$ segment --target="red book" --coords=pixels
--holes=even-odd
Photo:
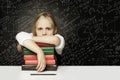
[[[37,55],[24,55],[24,60],[37,60]],[[54,55],[45,55],[46,60],[54,60]]]
[[[38,63],[38,61],[36,60],[25,60],[25,65],[37,65]],[[46,60],[46,64],[48,65],[52,65],[56,64],[55,60]]]
[[[55,45],[53,44],[46,43],[36,42],[37,45],[41,47],[55,47]]]

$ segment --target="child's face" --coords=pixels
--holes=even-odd
[[[41,16],[36,23],[36,32],[37,36],[42,36],[49,35],[53,35],[54,33],[54,27],[52,26],[52,22],[50,18],[48,17]]]

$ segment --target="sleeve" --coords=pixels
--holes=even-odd
[[[64,36],[62,36],[59,34],[54,35],[57,36],[60,40],[60,44],[57,46],[55,48],[56,51],[59,55],[62,54],[63,49],[65,45],[65,41],[63,37]]]
[[[22,32],[24,31],[20,32],[16,35],[16,40],[17,40],[19,44],[23,46],[23,42],[28,39],[32,39],[32,33]]]

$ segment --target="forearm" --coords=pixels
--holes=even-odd
[[[37,54],[42,54],[43,52],[41,48],[33,41],[28,39],[29,40],[25,40],[23,43],[23,46],[29,49]]]
[[[60,41],[58,37],[54,36],[43,36],[39,37],[33,36],[32,39],[33,41],[38,42],[47,43],[57,45],[55,46],[59,45]]]

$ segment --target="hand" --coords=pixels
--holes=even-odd
[[[38,64],[36,68],[38,72],[40,72],[44,70],[46,66],[46,62],[45,57],[43,53],[39,53],[38,55],[37,53]]]
[[[22,52],[22,48],[20,44],[17,45],[17,50],[18,52]]]

